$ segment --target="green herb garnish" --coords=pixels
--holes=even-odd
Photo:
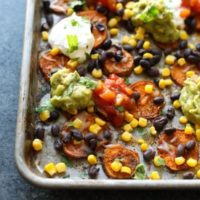
[[[124,112],[124,110],[125,110],[123,106],[116,106],[115,108],[120,112]]]
[[[79,23],[75,20],[73,18],[71,21],[72,26],[77,26],[78,24]]]
[[[143,163],[140,163],[140,164],[136,166],[135,174],[134,179],[139,180],[144,180],[146,177],[146,173],[145,168]]]
[[[61,159],[61,162],[63,162],[68,166],[66,167],[72,168],[73,166],[73,164],[71,160],[65,156],[63,155]]]
[[[156,164],[159,166],[165,166],[165,160],[158,156],[156,158]]]
[[[140,18],[143,22],[148,23],[153,21],[160,13],[159,9],[155,6],[151,6],[148,10],[140,15]]]
[[[131,84],[130,83],[129,79],[127,78],[124,79],[124,80],[127,85]]]
[[[50,99],[45,101],[44,101],[41,105],[34,110],[39,113],[40,113],[47,110],[50,111],[50,112],[55,110],[54,106],[52,105]]]
[[[71,178],[70,177],[70,175],[68,174],[64,176],[63,175],[63,179]]]
[[[82,85],[86,86],[88,89],[95,89],[97,85],[96,81],[94,81],[91,79],[87,77],[80,77],[79,83]]]
[[[71,53],[78,49],[78,39],[77,35],[67,35],[66,38],[67,36],[67,40],[69,48],[69,53]]]
[[[147,129],[146,128],[142,128],[141,127],[137,128],[137,130],[139,134],[143,139],[148,140],[150,135]]]

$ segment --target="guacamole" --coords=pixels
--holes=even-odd
[[[146,30],[148,33],[152,34],[153,38],[157,41],[163,43],[175,42],[179,37],[179,31],[176,26],[173,20],[173,15],[171,11],[165,5],[163,0],[141,0],[137,2],[136,1],[133,11],[134,14],[132,18],[132,21],[135,26],[143,26]]]
[[[77,71],[73,72],[71,72],[67,69],[60,69],[62,70],[58,70],[55,74],[54,73],[50,79],[51,91],[51,102],[53,106],[61,109],[68,112],[73,113],[79,109],[83,109],[88,107],[94,105],[92,98],[92,91],[96,86],[96,82],[86,77],[80,77]]]
[[[181,107],[184,114],[188,119],[190,121],[197,124],[200,124],[200,77],[198,76],[193,76],[193,77],[186,79],[185,83],[184,81],[184,86],[181,91],[180,100]]]

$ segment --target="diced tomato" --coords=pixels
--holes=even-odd
[[[116,5],[117,1],[115,0],[98,0],[96,1],[102,3],[102,5],[103,5],[109,9],[110,10],[114,12],[116,9]]]
[[[191,8],[192,11],[198,13],[200,13],[200,0],[182,0],[182,6],[185,7]]]
[[[111,89],[107,89],[103,91],[99,96],[103,99],[108,102],[114,102],[116,97],[116,93],[110,90]]]

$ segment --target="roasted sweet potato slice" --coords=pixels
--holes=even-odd
[[[160,156],[160,157],[164,159],[167,167],[173,171],[186,170],[190,167],[187,166],[187,164],[180,165],[176,165],[175,161],[177,149],[178,145],[181,144],[185,145],[188,141],[193,140],[195,141],[195,137],[193,135],[189,135],[185,134],[183,130],[178,130],[177,128],[177,130],[170,134],[162,133],[158,141],[158,153]],[[189,151],[185,151],[184,155],[183,156],[186,160],[190,158],[192,158],[198,160],[198,145],[196,142],[195,148]]]
[[[49,81],[49,79],[51,75],[51,73],[54,69],[59,68],[66,67],[67,65],[68,60],[69,62],[69,58],[64,55],[60,54],[56,55],[57,56],[52,56],[49,52],[45,52],[40,55],[39,61],[39,65],[42,72],[46,80]]]
[[[106,23],[107,25],[107,21],[106,17],[94,10],[86,10],[88,11],[83,11],[78,13],[79,16],[86,17],[91,21],[92,25],[92,32],[94,36],[95,40],[94,48],[97,48],[99,46],[106,40],[107,36],[107,28]],[[105,27],[105,31],[100,32],[96,27],[97,22],[98,23],[100,23],[104,25]]]
[[[115,144],[108,147],[104,150],[103,161],[103,166],[106,173],[110,178],[121,179],[126,179],[131,178],[134,174],[136,166],[139,164],[139,157],[138,153],[132,150],[126,148],[122,145],[118,144]],[[117,159],[119,159],[123,166],[126,166],[130,168],[131,170],[131,174],[129,174],[118,172],[114,172],[111,167],[112,162],[116,160]]]
[[[140,94],[140,98],[136,101],[135,105],[136,104],[133,108],[131,112],[136,118],[143,117],[147,119],[152,119],[158,116],[160,112],[160,111],[164,105],[165,104],[157,105],[154,102],[154,98],[157,97],[163,97],[163,96],[158,88],[152,81],[145,80],[143,81],[139,81],[130,85],[130,88],[135,92],[139,92]],[[154,91],[152,94],[147,94],[145,91],[145,86],[148,85],[153,85]]]
[[[114,59],[116,58],[108,58],[104,63],[103,67],[106,74],[115,74],[119,76],[129,76],[132,72],[132,71],[134,64],[133,56],[129,53],[123,49],[122,52],[123,57],[121,61],[118,62]],[[108,51],[117,52],[117,49],[114,47],[113,47]]]
[[[199,72],[198,68],[193,65],[189,64],[185,64],[187,65],[181,66],[176,65],[172,66],[171,71],[171,76],[174,81],[179,85],[182,86],[184,85],[184,81],[185,81],[187,77],[186,76],[186,72],[190,71],[191,70],[197,72],[199,75],[200,70]]]

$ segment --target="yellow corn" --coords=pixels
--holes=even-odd
[[[72,125],[73,123],[74,128],[80,129],[81,128],[83,124],[82,120],[81,120],[78,118],[77,118],[73,121]]]
[[[144,139],[140,138],[140,140],[139,138],[137,142],[139,143],[137,144],[141,144],[145,143]]]
[[[50,54],[53,56],[55,56],[59,54],[60,53],[60,49],[58,48],[53,48],[52,50],[51,48]]]
[[[48,37],[49,35],[47,31],[43,31],[42,34],[42,40],[44,41],[48,41]]]
[[[143,70],[143,69],[140,65],[134,68],[134,73],[137,75],[142,74]]]
[[[95,121],[99,126],[103,126],[107,123],[105,121],[97,117],[96,119],[95,117]]]
[[[49,163],[44,166],[44,170],[47,174],[51,176],[55,175],[57,171],[56,170],[55,164],[51,162],[52,163]]]
[[[131,125],[130,124],[126,124],[123,126],[123,130],[130,132],[134,130],[133,129]]]
[[[72,15],[74,11],[72,7],[71,9],[70,6],[67,10],[67,14],[66,12],[67,16],[68,16]]]
[[[138,121],[137,119],[133,118],[131,122],[130,121],[130,126],[131,124],[132,128],[136,128],[137,127],[139,122]]]
[[[152,44],[148,41],[145,41],[143,45],[143,48],[146,50],[150,49],[151,45]]]
[[[127,111],[125,111],[125,119],[127,122],[131,122],[133,119],[134,118],[132,114]]]
[[[147,85],[149,84],[145,85],[145,88],[144,89],[147,94],[152,94],[153,92],[153,85]]]
[[[95,155],[91,154],[87,157],[87,160],[90,165],[94,165],[97,164],[97,159]]]
[[[140,145],[141,151],[145,152],[148,148],[148,144],[147,143],[143,143]]]
[[[160,156],[155,156],[153,162],[156,167],[158,167],[163,166],[159,163],[159,159],[161,159]]]
[[[153,58],[153,54],[149,53],[144,53],[143,58],[152,59]]]
[[[142,27],[138,27],[136,31],[136,33],[135,37],[137,40],[141,40],[144,39],[145,31],[146,30]]]
[[[186,76],[190,78],[191,77],[195,75],[195,72],[193,71],[187,71],[186,74]]]
[[[133,2],[128,2],[125,7],[128,9],[133,9],[135,7],[135,3]]]
[[[129,45],[133,47],[136,47],[137,43],[135,39],[130,39],[128,42]]]
[[[92,71],[92,76],[95,78],[101,78],[103,75],[103,73],[101,69],[97,69],[95,67]]]
[[[168,55],[167,57],[166,55],[165,62],[167,65],[173,65],[175,63],[176,57],[172,55]]]
[[[78,65],[79,64],[78,61],[70,59],[67,63],[67,66],[72,69],[75,69]]]
[[[126,166],[122,166],[120,171],[121,173],[125,173],[130,175],[131,173],[131,168]]]
[[[92,54],[91,57],[91,59],[96,60],[99,58],[99,54],[97,52],[96,54]]]
[[[121,140],[125,142],[130,142],[132,139],[132,134],[126,131],[124,132],[123,132],[121,136]]]
[[[193,159],[194,158],[189,158],[186,163],[188,166],[192,168],[197,166],[197,160]]]
[[[180,39],[183,40],[187,40],[188,39],[188,35],[186,31],[182,30],[180,32]]]
[[[119,172],[121,170],[122,166],[121,162],[117,160],[116,160],[112,162],[111,165],[111,169],[115,172]]]
[[[178,109],[182,106],[181,105],[179,100],[175,100],[174,102],[173,100],[173,107],[177,109]]]
[[[186,60],[183,58],[179,58],[177,62],[179,66],[182,66],[186,64]]]
[[[58,163],[55,165],[55,166],[57,173],[62,173],[66,172],[67,168],[66,164],[62,162]]]
[[[199,169],[196,173],[196,176],[199,180],[200,178],[200,171]]]
[[[157,132],[154,126],[152,126],[151,128],[150,126],[150,131],[151,135],[155,136],[157,133]]]
[[[48,120],[50,116],[50,112],[47,110],[40,112],[39,117],[42,122],[43,120],[43,122]]]
[[[41,151],[43,146],[42,141],[39,139],[34,139],[32,143],[32,146],[35,151]]]
[[[99,125],[95,123],[95,124],[90,125],[89,130],[91,133],[98,134],[101,130],[102,129],[100,125],[99,127]]]
[[[192,134],[195,132],[193,128],[190,124],[187,124],[184,130],[185,134],[191,135]]]
[[[122,39],[122,44],[128,44],[130,39],[129,36],[124,36]]]
[[[125,9],[124,12],[123,19],[126,20],[130,19],[133,15],[134,14],[132,10],[128,9]]]
[[[111,18],[108,22],[108,27],[112,28],[118,25],[118,20],[115,18]]]
[[[167,77],[170,76],[170,69],[166,67],[167,68],[163,68],[161,72],[161,73],[163,77]]]
[[[197,129],[195,133],[196,135],[197,141],[200,142],[200,129]]]
[[[138,123],[139,126],[142,127],[146,127],[148,122],[147,119],[140,117]]]
[[[164,79],[160,79],[159,81],[159,85],[158,83],[160,89],[164,89],[166,87],[166,83]]]
[[[160,178],[160,176],[158,172],[156,171],[152,171],[150,175],[150,179],[155,180],[159,180]]]
[[[117,3],[116,6],[116,10],[124,9],[123,8],[123,4],[121,3]]]
[[[113,28],[111,29],[110,30],[110,35],[113,37],[118,35],[119,29],[117,28]]]
[[[174,82],[170,79],[166,79],[165,82],[166,87],[167,86],[171,86],[173,83]]]
[[[179,121],[181,124],[185,124],[189,121],[188,120],[185,116],[181,116],[179,119]]]
[[[181,165],[185,163],[185,158],[181,156],[182,157],[176,157],[175,160],[176,165]]]

